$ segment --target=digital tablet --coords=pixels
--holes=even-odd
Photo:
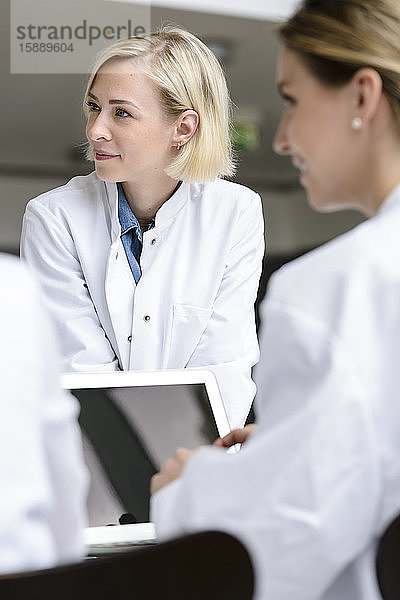
[[[148,372],[79,373],[63,374],[62,386],[75,395],[81,405],[80,424],[83,434],[85,459],[89,469],[91,481],[88,499],[89,527],[101,527],[123,523],[146,523],[149,519],[149,486],[152,475],[158,471],[163,461],[174,454],[176,448],[181,446],[191,448],[212,443],[217,437],[226,435],[230,430],[228,421],[215,377],[210,371],[185,369]]]

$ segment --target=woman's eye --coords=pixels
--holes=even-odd
[[[116,116],[119,117],[129,117],[131,116],[128,112],[123,109],[119,108],[117,108],[115,112]]]
[[[89,111],[99,111],[100,109],[97,104],[93,103],[95,102],[87,101],[86,104],[88,107]]]
[[[290,107],[295,105],[296,103],[295,99],[290,96],[285,96],[287,95],[283,96],[283,100],[284,106],[285,108]]]

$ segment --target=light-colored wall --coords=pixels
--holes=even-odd
[[[45,191],[61,185],[65,183],[66,179],[61,177],[35,178],[23,176],[18,177],[14,176],[3,176],[0,176],[0,203],[1,208],[0,229],[0,250],[14,252],[18,251],[22,218],[27,201]]]

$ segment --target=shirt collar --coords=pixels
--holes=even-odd
[[[186,203],[189,197],[191,188],[191,184],[183,182],[173,194],[168,201],[163,204],[155,216],[155,227],[162,227],[175,217],[177,213],[181,210]],[[111,223],[112,239],[115,241],[121,234],[121,227],[118,216],[118,188],[116,183],[101,181],[96,172],[96,176],[105,188],[111,212]]]
[[[117,183],[118,195],[118,214],[119,220],[121,227],[121,235],[125,234],[128,231],[133,228],[140,230],[140,226],[138,221],[131,209],[129,205],[123,190],[121,183]]]

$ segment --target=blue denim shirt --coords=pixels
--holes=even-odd
[[[138,221],[131,209],[129,205],[123,190],[122,184],[118,181],[117,185],[118,189],[118,215],[121,228],[121,238],[130,268],[137,285],[142,275],[140,264],[140,260],[143,244],[143,235]],[[183,182],[180,180],[169,198],[174,194]],[[152,229],[155,225],[155,216],[149,225],[148,230]]]
[[[143,238],[141,229],[138,221],[131,209],[125,196],[123,189],[122,184],[118,182],[118,214],[121,227],[121,240],[123,244],[128,262],[136,284],[139,282],[142,274],[140,264],[140,260],[143,243]],[[148,229],[155,227],[155,219],[154,217]]]

